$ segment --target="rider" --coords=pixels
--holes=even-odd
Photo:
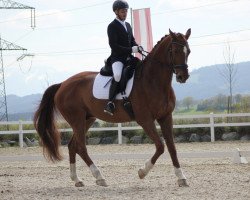
[[[128,57],[132,56],[131,53],[138,53],[141,48],[135,41],[130,24],[127,22],[125,22],[127,15],[127,13],[129,6],[127,2],[123,0],[116,0],[113,4],[113,10],[116,15],[116,17],[108,26],[107,30],[108,34],[109,44],[111,48],[111,57],[110,55],[112,65],[113,77],[109,92],[109,101],[104,111],[105,112],[111,115],[113,115],[115,107],[114,100],[117,93],[118,87],[119,82],[121,78],[122,71]]]

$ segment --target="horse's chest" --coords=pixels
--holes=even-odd
[[[173,112],[175,105],[174,107],[174,102],[169,100],[170,101],[163,101],[162,103],[158,103],[157,113],[156,114],[157,118],[161,118],[162,117],[167,115],[165,114],[171,113]]]

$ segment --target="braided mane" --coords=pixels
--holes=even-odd
[[[168,34],[167,34],[161,38],[153,48],[151,52],[158,47],[161,42],[167,37],[170,35]]]
[[[170,35],[168,34],[167,34],[161,38],[153,48],[151,51],[151,52],[148,53],[148,54],[143,61],[143,63],[148,60],[148,59],[152,53],[153,53],[156,48],[158,48],[159,44],[167,37]]]

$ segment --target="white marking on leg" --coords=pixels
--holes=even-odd
[[[145,176],[147,175],[149,171],[153,168],[154,165],[152,164],[151,160],[148,160],[145,164],[145,165],[144,169],[141,169]]]
[[[94,177],[98,180],[104,179],[104,178],[101,173],[99,169],[93,164],[90,166],[90,169]]]
[[[93,164],[90,166],[90,169],[93,175],[96,179],[96,183],[97,185],[106,187],[108,186],[106,182],[99,169]]]
[[[175,174],[178,178],[179,179],[186,179],[185,174],[184,176],[183,172],[181,168],[175,168],[174,166]]]
[[[81,180],[77,177],[76,168],[76,164],[74,163],[75,164],[70,164],[70,176],[73,182],[74,181],[76,183],[81,182]]]

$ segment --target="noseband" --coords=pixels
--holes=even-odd
[[[186,47],[186,45],[178,42],[171,42],[169,50],[170,55],[171,65],[173,69],[174,73],[176,73],[176,68],[186,68],[187,70],[188,66],[185,62],[185,64],[177,64],[179,65],[174,64],[174,58],[172,52],[172,46],[173,44],[178,45],[184,47],[182,48]]]

